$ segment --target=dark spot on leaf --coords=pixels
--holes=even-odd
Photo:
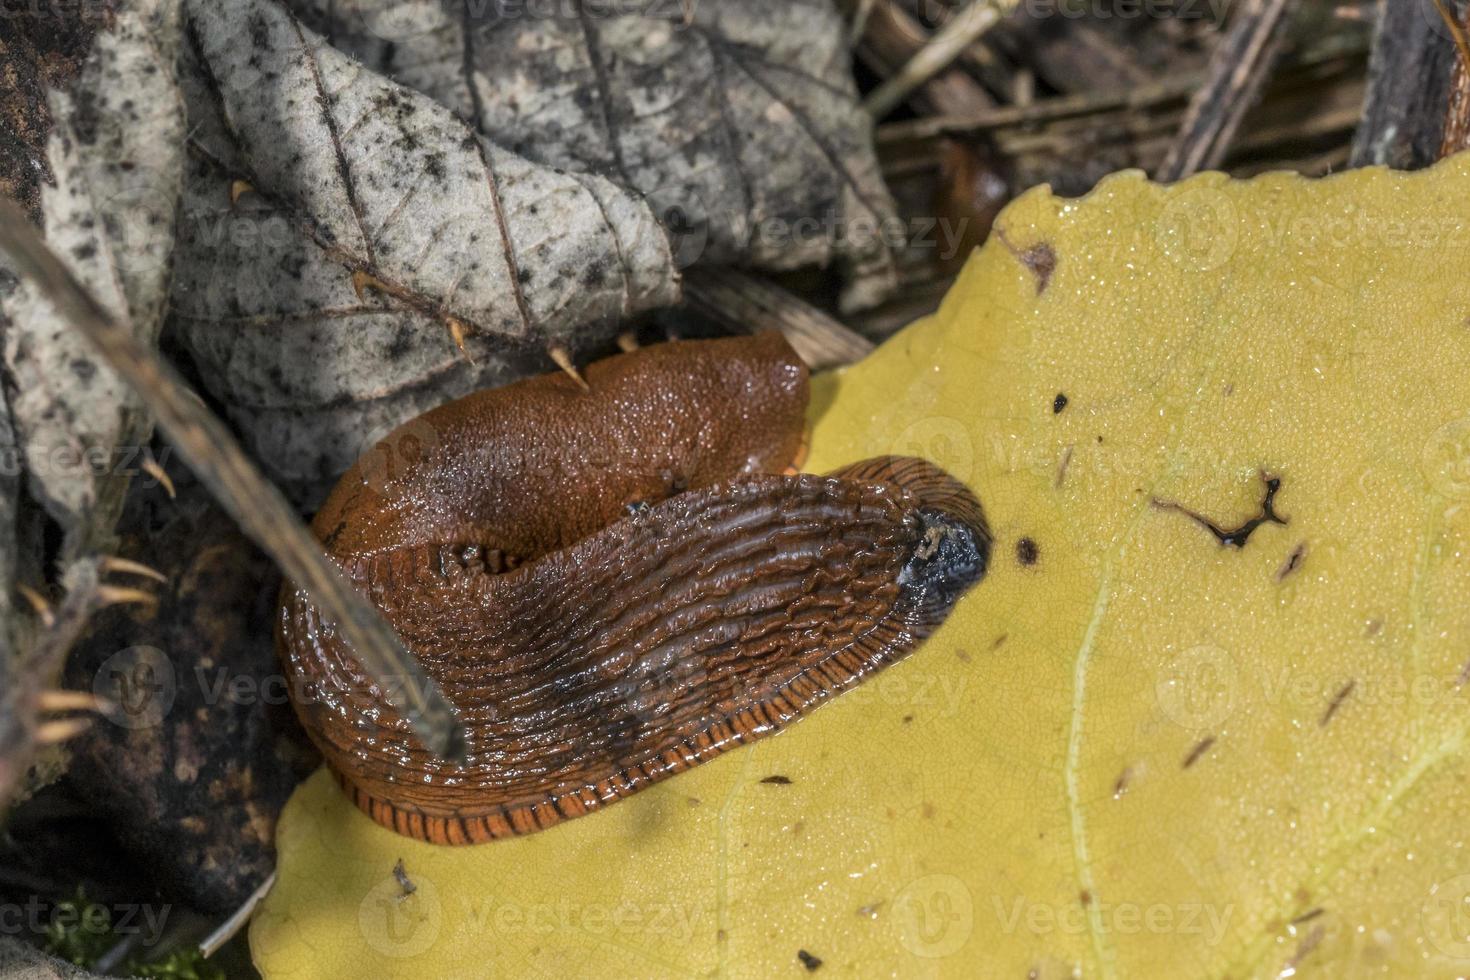
[[[1293,572],[1300,567],[1306,553],[1306,544],[1304,540],[1296,546],[1276,573],[1276,581],[1280,582]]]
[[[416,891],[417,886],[409,877],[406,872],[403,859],[399,857],[393,869],[393,874],[395,879],[400,886],[402,897],[406,897]]]
[[[1074,452],[1074,447],[1070,445],[1065,448],[1059,464],[1054,483],[1054,487],[1060,489],[1064,482],[1072,460]]]
[[[1208,736],[1196,744],[1191,750],[1182,763],[1182,768],[1187,770],[1193,766],[1214,744],[1216,740],[1214,736]]]
[[[789,777],[782,775],[771,775],[760,780],[761,783],[775,785],[789,785],[793,782]]]
[[[97,370],[96,365],[90,361],[82,359],[76,359],[70,362],[70,367],[73,373],[83,382],[89,382],[95,377]]]
[[[813,972],[822,966],[823,961],[817,957],[803,949],[800,949],[797,954],[798,959],[808,972]]]
[[[394,334],[385,351],[387,357],[391,360],[398,360],[407,354],[413,348],[414,334],[413,328],[406,323],[401,323],[395,330]]]
[[[1089,889],[1082,889],[1079,895],[1079,901],[1083,907],[1089,907],[1092,901],[1092,895]]]
[[[1253,532],[1263,524],[1270,523],[1284,526],[1289,522],[1275,513],[1274,506],[1275,496],[1280,487],[1280,479],[1261,472],[1261,478],[1266,488],[1261,505],[1261,513],[1233,529],[1226,529],[1199,514],[1175,502],[1153,499],[1152,504],[1159,509],[1178,511],[1188,516],[1209,530],[1222,546],[1243,548]]]
[[[1039,550],[1035,541],[1029,537],[1023,537],[1017,541],[1016,549],[1017,559],[1022,566],[1030,566],[1035,564],[1038,558]]]
[[[1338,690],[1319,720],[1319,728],[1326,726],[1337,712],[1344,702],[1351,694],[1355,688],[1356,680],[1350,680]]]
[[[599,260],[594,260],[585,267],[581,275],[580,280],[583,286],[589,288],[597,287],[603,284],[606,272],[606,264]]]
[[[998,238],[1017,260],[1036,277],[1036,292],[1038,296],[1045,292],[1057,264],[1057,257],[1055,252],[1047,242],[1038,243],[1021,250],[1012,245],[1003,229],[995,228]]]
[[[252,44],[256,51],[263,51],[268,48],[270,40],[269,26],[264,17],[258,14],[250,18],[249,29]]]
[[[1291,976],[1299,972],[1298,967],[1303,960],[1316,949],[1325,935],[1325,927],[1320,924],[1313,927],[1311,931],[1304,937],[1293,954],[1287,961],[1280,975]]]
[[[1068,399],[1065,394],[1059,392],[1055,397],[1052,406],[1053,413],[1058,414],[1065,409],[1068,403]]]

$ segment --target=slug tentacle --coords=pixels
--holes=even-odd
[[[300,715],[347,791],[374,819],[405,834],[440,843],[470,843],[537,830],[603,805],[776,729],[911,651],[984,573],[992,542],[979,503],[965,486],[927,461],[892,456],[866,461],[825,476],[776,476],[800,442],[806,375],[782,340],[764,337],[648,348],[591,367],[576,410],[591,419],[655,397],[679,407],[661,432],[638,432],[625,413],[597,424],[617,429],[610,454],[605,431],[582,432],[581,499],[532,503],[533,523],[560,507],[580,526],[498,532],[513,516],[467,507],[447,519],[439,498],[424,507],[414,486],[453,489],[446,467],[471,480],[537,479],[516,470],[529,456],[509,446],[496,474],[482,470],[497,457],[460,430],[485,430],[484,411],[519,413],[505,389],[476,396],[473,413],[438,410],[431,450],[376,487],[350,472],[316,524],[349,575],[368,592],[460,713],[469,734],[469,756],[461,766],[444,765],[424,751],[302,592],[286,588],[277,632]],[[687,390],[687,374],[721,372],[726,391],[702,404],[662,396]],[[632,460],[616,472],[603,472],[597,460],[620,453]],[[764,432],[748,423],[757,410],[781,416]],[[467,449],[478,462],[469,472],[457,456]],[[770,399],[763,408],[742,408],[743,399]],[[464,498],[486,501],[477,483]]]

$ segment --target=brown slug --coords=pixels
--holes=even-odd
[[[661,344],[591,364],[585,389],[557,373],[466,396],[406,423],[365,454],[340,480],[312,524],[327,550],[375,603],[455,707],[468,732],[467,756],[458,764],[437,760],[421,746],[304,593],[287,583],[277,618],[277,635],[298,714],[350,796],[379,823],[420,840],[460,845],[534,831],[590,811],[782,726],[914,649],[985,572],[992,541],[979,503],[963,484],[924,460],[884,456],[827,475],[781,475],[800,450],[808,391],[807,371],[779,333],[749,337]]]

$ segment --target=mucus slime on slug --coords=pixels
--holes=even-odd
[[[591,364],[585,389],[558,373],[463,397],[405,423],[366,453],[340,480],[312,524],[322,544],[377,606],[454,705],[469,734],[469,755],[459,766],[435,760],[418,742],[304,592],[287,583],[277,617],[277,637],[299,717],[347,792],[374,820],[403,834],[438,843],[472,843],[539,830],[588,812],[781,727],[915,649],[984,574],[992,542],[980,504],[964,485],[928,461],[904,457],[873,458],[826,475],[783,475],[800,449],[808,390],[807,370],[778,333],[750,337],[660,344]]]

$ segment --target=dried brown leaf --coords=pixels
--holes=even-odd
[[[191,1],[184,81],[192,131],[175,300],[179,338],[268,471],[303,497],[337,474],[389,426],[449,398],[551,367],[544,352],[554,344],[579,349],[612,337],[623,316],[677,301],[677,274],[666,237],[646,203],[603,177],[537,165],[486,140],[445,107],[336,51],[274,0],[220,4]],[[231,201],[232,182],[244,179],[253,189]],[[456,348],[456,323],[469,357]]]
[[[333,41],[377,68],[444,103],[500,144],[550,166],[602,174],[646,194],[674,237],[680,263],[739,264],[774,270],[838,262],[848,275],[844,306],[853,309],[874,305],[890,294],[896,283],[890,245],[895,211],[872,150],[870,120],[858,103],[843,21],[830,0],[723,0],[715,4],[677,0],[569,0],[559,3],[442,3],[437,0],[292,0],[306,16],[330,31]]]

